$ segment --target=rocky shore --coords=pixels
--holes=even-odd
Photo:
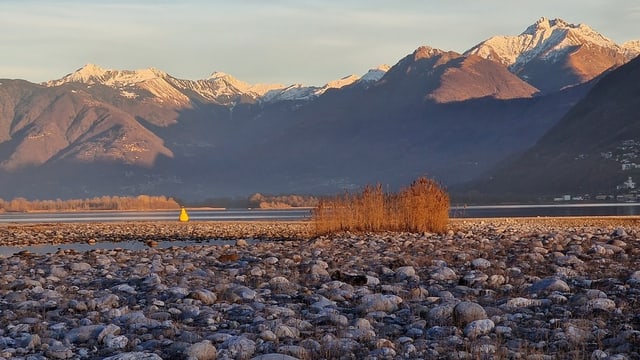
[[[309,223],[151,223],[0,225],[0,245],[25,245],[112,241],[144,241],[230,239],[229,245],[205,245],[137,250],[99,249],[83,252],[67,250],[41,255],[26,251],[0,258],[0,359],[473,359],[640,359],[640,221],[636,218],[562,218],[453,220],[446,234],[383,233],[312,236]]]

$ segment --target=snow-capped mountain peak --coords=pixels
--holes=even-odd
[[[624,52],[623,48],[585,24],[572,24],[560,19],[550,19],[542,17],[518,36],[495,36],[484,41],[467,51],[464,55],[474,54],[509,66],[512,71],[516,72],[534,58],[552,59],[585,44],[591,44],[618,52]]]
[[[88,64],[72,73],[67,75],[60,79],[56,80],[52,80],[45,83],[46,86],[58,86],[67,83],[82,83],[90,85],[95,84],[101,84],[109,86],[124,86],[131,85],[153,79],[164,78],[168,77],[167,73],[157,69],[151,68],[136,70],[114,70],[106,69],[94,64]]]
[[[285,85],[279,84],[250,84],[243,81],[239,80],[232,76],[223,72],[215,72],[206,80],[214,83],[224,87],[229,86],[242,93],[250,93],[255,94],[258,98],[264,95],[268,92],[272,90],[282,89],[285,88]]]
[[[572,24],[561,19],[550,19],[542,17],[518,36],[494,36],[480,43],[467,51],[465,55],[473,54],[505,65],[512,72],[542,91],[552,91],[593,79],[604,71],[621,65],[640,54],[640,42],[629,42],[621,46],[584,24]]]

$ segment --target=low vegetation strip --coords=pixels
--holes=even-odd
[[[140,195],[136,197],[108,196],[96,197],[87,199],[53,200],[28,200],[24,198],[18,198],[8,201],[0,199],[0,212],[19,212],[42,211],[80,211],[103,210],[150,210],[173,209],[179,209],[180,205],[172,198],[168,198],[164,196],[156,196]]]
[[[313,221],[317,235],[343,231],[369,231],[373,232],[388,231],[429,232],[443,232],[447,229],[449,218],[449,196],[435,181],[422,176],[413,182],[410,186],[397,193],[390,193],[384,192],[380,184],[375,186],[369,185],[364,188],[361,193],[352,194],[348,192],[333,197],[320,200],[313,214]]]

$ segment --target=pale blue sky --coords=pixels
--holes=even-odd
[[[534,1],[466,0],[447,1],[435,0],[322,0],[241,0],[225,1],[185,0],[180,1],[154,0],[0,0],[0,78],[19,78],[37,82],[59,78],[88,63],[95,63],[105,68],[132,69],[155,67],[179,78],[192,79],[207,78],[213,71],[222,71],[248,82],[319,85],[350,74],[364,74],[368,69],[383,63],[391,65],[421,45],[462,52],[492,35],[517,35],[541,17],[561,18],[571,23],[585,23],[617,43],[640,38],[640,0],[542,0]]]

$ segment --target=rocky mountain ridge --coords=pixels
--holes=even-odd
[[[80,83],[88,85],[103,85],[119,90],[122,97],[134,99],[143,96],[139,90],[147,91],[153,96],[155,101],[172,103],[178,105],[187,105],[194,96],[204,101],[224,105],[234,105],[240,102],[262,102],[307,100],[321,95],[329,89],[338,89],[359,82],[374,82],[380,79],[389,67],[384,64],[370,70],[362,77],[351,75],[330,82],[321,87],[307,86],[300,84],[295,84],[287,86],[280,84],[249,84],[223,72],[215,72],[207,79],[193,80],[179,79],[172,76],[163,71],[153,68],[134,70],[116,70],[104,69],[94,64],[88,64],[60,79],[48,81],[42,84],[47,87],[54,87],[72,83]]]

